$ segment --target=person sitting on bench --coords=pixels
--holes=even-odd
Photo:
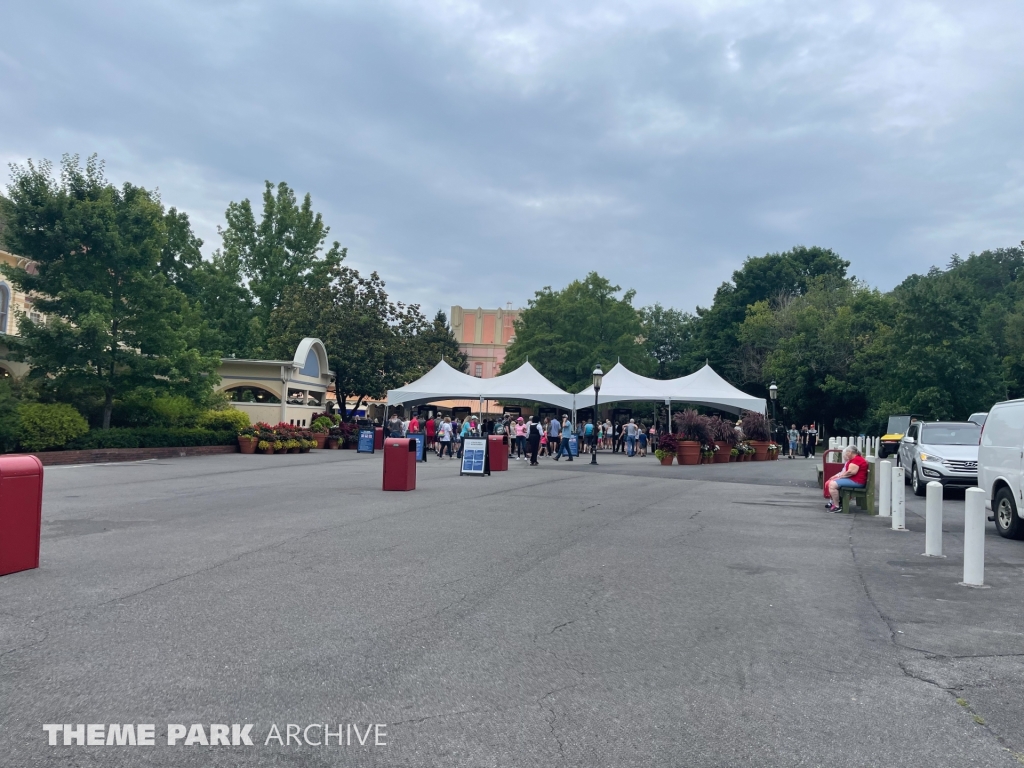
[[[829,512],[840,512],[840,488],[863,489],[867,483],[868,465],[861,452],[856,446],[851,445],[846,447],[843,452],[844,467],[842,471],[830,478],[827,483],[830,499]]]

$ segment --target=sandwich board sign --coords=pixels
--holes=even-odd
[[[425,452],[425,434],[421,433],[408,433],[407,437],[416,442],[416,462],[422,462],[426,461]]]
[[[473,474],[478,475],[490,475],[489,457],[487,455],[487,438],[465,438],[463,448],[463,457],[459,475]]]
[[[579,457],[579,441],[577,435],[571,435],[568,439],[569,449],[571,457]]]
[[[358,453],[374,453],[374,442],[375,433],[373,429],[365,429],[359,431],[358,435],[357,450]]]

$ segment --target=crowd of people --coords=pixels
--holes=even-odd
[[[541,457],[573,461],[572,436],[577,440],[577,453],[589,454],[595,450],[622,451],[627,457],[645,456],[656,448],[659,432],[653,424],[648,426],[633,419],[616,423],[609,419],[596,423],[591,418],[574,425],[568,414],[540,419],[536,416],[523,417],[506,414],[499,419],[482,419],[470,414],[464,418],[439,415],[429,418],[413,414],[407,420],[393,413],[385,426],[388,437],[401,437],[422,433],[427,447],[435,452],[438,457],[461,458],[465,439],[492,434],[507,435],[511,460],[529,460],[530,465],[537,466]]]
[[[806,459],[815,457],[818,434],[815,424],[804,424],[798,429],[794,422],[786,434],[786,441],[782,444],[785,446],[788,442],[788,458],[793,459],[799,455]]]

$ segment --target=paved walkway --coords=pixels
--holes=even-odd
[[[911,533],[891,533],[880,519],[826,514],[810,462],[661,468],[655,461],[602,455],[597,471],[580,463],[513,464],[509,473],[459,478],[454,460],[422,464],[415,493],[380,493],[380,458],[342,451],[291,456],[229,456],[47,470],[42,569],[0,579],[0,762],[14,766],[277,766],[350,764],[392,766],[1019,766],[1024,747],[1023,543],[988,537],[989,591],[957,587],[963,501],[948,502],[947,561],[925,560],[915,499],[909,506]],[[388,747],[47,747],[42,723],[156,723],[160,743],[169,723],[253,723],[258,745],[271,725],[319,723],[387,723]]]

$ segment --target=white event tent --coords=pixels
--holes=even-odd
[[[737,413],[746,410],[764,413],[766,409],[765,399],[748,395],[727,382],[707,364],[695,373],[674,379],[662,380],[648,378],[634,373],[618,362],[604,377],[598,398],[599,404],[603,404],[621,401],[655,401],[667,403],[685,403],[714,408]],[[589,407],[594,401],[594,389],[592,385],[576,395],[577,408]]]
[[[573,409],[574,395],[563,390],[545,378],[528,362],[510,373],[487,379],[470,376],[456,370],[442,360],[423,377],[398,389],[387,391],[387,402],[388,406],[401,404],[414,405],[445,399],[522,400],[546,403],[569,409]]]

